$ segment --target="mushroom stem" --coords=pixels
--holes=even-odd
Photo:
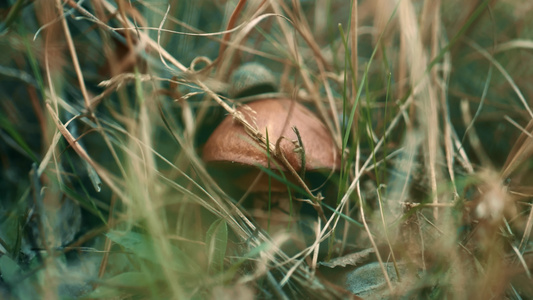
[[[281,150],[280,143],[282,139],[287,139],[284,137],[280,137],[277,141],[275,150],[276,156],[296,179],[300,185],[306,192],[311,199],[310,203],[317,212],[320,218],[327,224],[327,219],[322,208],[320,204],[320,200],[322,200],[320,196],[316,196],[313,194],[300,176],[288,161],[284,155]],[[332,228],[329,226],[330,230]]]

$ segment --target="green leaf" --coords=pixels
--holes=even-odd
[[[0,272],[3,280],[4,280],[9,283],[13,283],[17,281],[22,271],[16,262],[6,255],[3,255],[0,259]]]
[[[158,274],[151,274],[148,277],[147,274],[140,272],[127,272],[118,275],[107,280],[106,285],[122,287],[134,287],[139,288],[147,286],[154,283],[158,279],[153,276]]]
[[[124,291],[121,291],[118,289],[106,286],[99,286],[93,291],[83,296],[83,299],[106,299],[119,298],[124,295]]]
[[[179,273],[191,275],[202,269],[185,253],[175,246],[169,245],[173,256],[173,261],[161,261],[157,255],[154,246],[157,245],[158,241],[144,234],[128,231],[130,232],[111,231],[105,235],[114,242],[122,246],[140,258],[145,259],[158,265],[163,264],[163,263],[168,265]]]
[[[84,298],[95,299],[103,298],[104,299],[125,297],[125,295],[133,292],[133,290],[141,292],[145,289],[155,284],[156,281],[160,279],[157,272],[148,274],[141,272],[126,272],[105,280],[105,282],[98,286],[95,290],[84,296]]]
[[[219,219],[212,224],[208,230],[206,235],[206,239],[208,262],[208,267],[210,272],[217,273],[221,272],[223,270],[227,244],[228,237],[227,222],[223,219]]]
[[[7,217],[4,215],[4,220],[0,222],[0,243],[5,249],[9,254],[16,256],[20,248],[21,238],[21,232],[19,220],[18,216],[14,213],[10,213]]]

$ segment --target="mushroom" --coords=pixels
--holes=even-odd
[[[246,121],[254,127],[265,138],[268,132],[269,143],[279,147],[277,152],[284,156],[287,164],[299,173],[303,171],[336,170],[340,165],[340,155],[330,134],[322,122],[309,110],[298,102],[284,98],[267,98],[252,102],[237,109]],[[203,151],[203,159],[210,167],[223,168],[226,177],[233,175],[231,179],[236,181],[235,187],[248,188],[250,192],[263,193],[260,198],[265,198],[264,193],[269,190],[280,193],[287,193],[286,185],[276,180],[271,180],[269,185],[268,177],[263,175],[260,167],[270,168],[275,172],[281,171],[290,180],[295,180],[279,157],[274,158],[274,153],[270,153],[270,162],[268,161],[267,150],[247,132],[242,124],[231,116],[227,116],[214,131],[205,144]],[[277,195],[272,200],[279,211],[279,215],[273,208],[270,214],[271,218],[287,219],[290,203]],[[254,210],[252,214],[263,228],[266,229],[267,205],[268,201],[254,201]],[[292,217],[287,220],[272,220],[271,224],[276,223],[282,228],[291,223],[296,219]],[[255,180],[258,176],[262,176],[260,180]]]

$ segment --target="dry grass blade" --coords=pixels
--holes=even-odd
[[[85,149],[81,147],[77,141],[68,130],[64,124],[60,121],[57,115],[49,104],[47,102],[46,106],[59,131],[70,145],[82,159],[90,164],[104,181],[123,201],[128,202],[128,197],[123,193],[123,189],[116,184],[118,181],[101,166],[94,162],[85,150]]]
[[[508,155],[507,159],[502,168],[501,175],[502,179],[506,179],[519,167],[527,160],[533,155],[533,120],[531,120],[524,129],[520,128],[522,132],[519,137],[514,144]]]
[[[500,173],[501,179],[510,181],[512,185],[510,193],[513,189],[522,184],[528,185],[529,181],[517,183],[513,181],[521,181],[520,174],[514,174],[524,163],[532,158],[533,154],[533,121],[530,121],[524,129],[521,128],[522,132],[512,148],[504,165]],[[530,239],[533,228],[533,210],[531,210],[526,222],[523,235],[518,249],[523,250],[526,246]]]
[[[404,29],[401,34],[405,36],[406,43],[411,46],[406,53],[406,60],[410,63],[411,67],[409,71],[412,95],[420,106],[420,108],[417,112],[419,122],[425,125],[421,126],[425,132],[427,159],[426,165],[433,195],[432,203],[438,203],[437,190],[437,182],[441,176],[438,171],[436,163],[440,158],[441,154],[439,142],[438,105],[434,89],[430,84],[429,76],[426,72],[426,67],[429,63],[423,47],[418,25],[416,23],[415,11],[411,1],[404,1],[399,4],[399,20],[400,26]],[[434,217],[438,218],[438,209],[434,209]]]
[[[85,103],[86,109],[90,110],[89,101],[89,96],[85,85],[85,81],[81,70],[76,51],[68,25],[65,17],[63,14],[63,8],[62,4],[60,0],[56,0],[56,5],[58,10],[60,14],[61,21],[68,46],[76,73],[78,77],[78,80],[83,97]]]
[[[533,113],[530,108],[528,103],[520,90],[515,82],[509,74],[505,69],[491,54],[471,40],[466,40],[466,43],[477,51],[495,66],[501,73],[505,78],[512,88],[520,100],[523,105],[524,109],[528,112],[529,116],[533,119]]]

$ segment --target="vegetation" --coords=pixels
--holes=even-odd
[[[71,1],[8,0],[0,3],[0,99],[0,299],[286,299],[387,298],[426,299],[533,299],[532,183],[533,127],[533,19],[533,3],[515,0],[285,1],[174,1]],[[286,173],[275,170],[289,167],[271,135],[242,115],[247,102],[236,99],[234,71],[248,62],[259,62],[272,72],[267,88],[247,95],[247,100],[266,97],[262,92],[276,93],[300,103],[315,113],[330,133],[341,158],[338,170],[313,174],[304,170]],[[267,178],[268,190],[261,194],[242,189],[243,167],[230,163],[230,168],[212,168],[202,160],[202,147],[216,127],[228,115],[243,126],[270,159],[268,166],[256,166]],[[302,129],[294,128],[303,165],[310,164]],[[260,222],[255,200],[267,199],[260,212],[268,221]],[[289,221],[275,229],[279,210]],[[290,201],[285,210],[274,207],[282,201]],[[290,188],[280,194],[279,181]]]

